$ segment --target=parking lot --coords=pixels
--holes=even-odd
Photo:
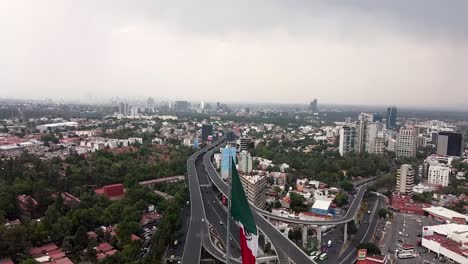
[[[425,253],[424,247],[418,246],[421,239],[422,227],[425,226],[442,224],[432,219],[432,218],[418,215],[395,213],[392,221],[380,220],[378,227],[374,236],[381,238],[377,242],[383,254],[390,254],[397,264],[410,263],[420,264],[427,263],[437,264],[444,263],[436,259],[437,256],[433,253]],[[396,249],[403,244],[409,244],[415,247],[417,255],[417,258],[401,259],[397,259],[394,254]]]

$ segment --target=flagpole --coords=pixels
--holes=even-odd
[[[230,228],[231,208],[231,193],[232,173],[232,167],[233,157],[231,157],[231,152],[229,149],[229,167],[228,186],[228,195],[227,199],[228,203],[227,218],[227,223],[226,250],[226,264],[230,264]]]

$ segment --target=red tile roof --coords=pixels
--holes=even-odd
[[[110,251],[114,249],[109,243],[105,242],[100,244],[99,244],[96,249],[96,251],[100,253],[104,253]]]
[[[29,254],[32,255],[42,254],[46,254],[55,250],[59,249],[57,245],[54,243],[49,243],[39,247],[34,247],[30,249]]]
[[[7,259],[2,259],[0,260],[0,264],[14,264],[14,262],[9,258],[5,258]]]
[[[53,263],[58,264],[75,264],[67,257],[65,257],[54,261]]]
[[[467,255],[468,255],[468,249],[464,248],[462,244],[448,238],[444,236],[436,234],[433,235],[425,236],[422,238],[429,240],[437,242],[441,245],[439,246],[446,248],[446,249],[462,256]]]

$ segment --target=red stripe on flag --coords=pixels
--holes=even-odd
[[[252,252],[252,250],[248,247],[247,240],[244,231],[245,230],[241,227],[239,228],[240,232],[240,242],[242,258],[242,264],[254,264],[256,263],[256,259]]]

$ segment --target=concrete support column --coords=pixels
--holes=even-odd
[[[321,226],[317,226],[316,229],[317,238],[318,244],[319,249],[321,246]]]
[[[347,239],[347,231],[348,223],[345,223],[344,226],[344,243],[346,243]]]
[[[305,224],[302,228],[302,235],[303,247],[306,248],[307,246],[307,235],[308,229],[306,225]]]

